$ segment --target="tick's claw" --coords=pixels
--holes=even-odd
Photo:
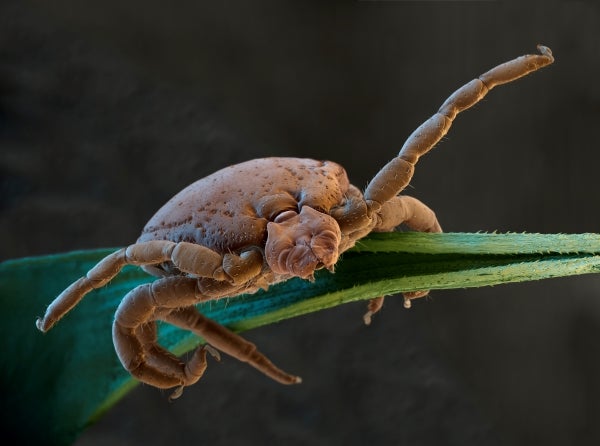
[[[220,362],[221,360],[221,356],[219,351],[210,345],[209,344],[205,344],[203,348],[204,349],[217,361]]]
[[[183,393],[184,387],[182,384],[181,386],[177,387],[173,393],[168,397],[169,401],[172,401],[179,398]]]

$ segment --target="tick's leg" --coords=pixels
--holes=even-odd
[[[260,274],[263,264],[263,258],[259,249],[250,249],[243,252],[239,255],[228,253],[224,255],[201,245],[185,242],[176,243],[168,241],[149,241],[129,246],[126,251],[127,263],[141,266],[154,265],[170,261],[180,271],[199,277],[210,278],[221,281],[227,281],[233,284],[243,283]]]
[[[370,183],[365,191],[364,196],[369,206],[377,211],[379,206],[400,193],[409,183],[413,175],[415,165],[420,157],[428,152],[448,131],[457,114],[469,108],[478,102],[495,86],[510,82],[528,74],[552,63],[554,59],[549,48],[538,45],[538,49],[541,54],[531,55],[525,55],[500,65],[494,68],[456,90],[443,104],[437,112],[414,131],[407,140],[396,158],[383,167]]]
[[[275,367],[269,360],[257,351],[255,346],[222,326],[202,316],[192,305],[207,299],[199,293],[197,279],[179,276],[160,279],[152,283],[139,286],[126,295],[117,310],[113,327],[113,340],[117,354],[125,369],[141,381],[159,388],[178,387],[171,399],[180,396],[183,387],[188,386],[198,381],[206,369],[206,352],[210,353],[219,360],[219,355],[215,348],[252,365],[274,379],[285,384],[300,383],[300,378],[288,374]],[[209,345],[198,347],[189,361],[185,363],[157,343],[155,320],[162,320],[192,331],[205,339]]]
[[[76,306],[85,295],[92,290],[103,286],[116,276],[127,263],[125,256],[126,249],[122,248],[106,257],[102,260],[87,273],[85,277],[80,278],[63,291],[47,308],[44,317],[36,319],[36,325],[39,330],[43,332],[47,331],[61,318],[75,306]]]
[[[364,314],[363,319],[365,325],[370,325],[372,321],[372,316],[380,311],[383,305],[384,301],[384,296],[380,296],[369,300],[368,306],[368,311]]]
[[[367,206],[379,216],[380,221],[376,224],[375,231],[389,231],[403,222],[413,230],[428,232],[441,232],[441,228],[433,212],[419,201],[409,197],[400,197],[396,196],[409,184],[414,172],[414,167],[420,157],[428,152],[448,131],[457,114],[471,107],[478,102],[495,86],[510,82],[552,63],[554,59],[549,48],[538,45],[539,54],[522,56],[494,68],[456,90],[442,105],[438,112],[418,127],[409,137],[397,156],[382,168],[368,185],[364,193]],[[383,303],[383,296],[370,301],[368,311],[364,317],[365,323],[370,323],[372,315],[379,311]],[[404,306],[410,308],[410,300],[427,295],[428,291],[404,292]]]
[[[169,351],[158,344],[157,329],[155,320],[149,323],[141,326],[134,332],[143,346],[148,367],[158,371],[163,375],[179,376],[183,373],[186,379],[169,397],[170,400],[174,400],[182,395],[184,387],[196,383],[203,375],[207,367],[206,353],[210,353],[217,361],[220,361],[220,356],[218,352],[208,344],[197,347],[192,354],[191,358],[185,363]],[[165,320],[165,318],[157,316],[156,320]]]
[[[207,367],[206,354],[207,352],[220,361],[219,354],[207,345],[201,346],[194,351],[191,358],[185,363],[169,351],[158,344],[156,321],[152,321],[139,326],[134,335],[142,345],[142,349],[146,362],[146,371],[152,371],[164,377],[165,375],[177,377],[183,375],[186,377],[185,384],[181,384],[178,388],[168,399],[175,399],[181,396],[184,386],[188,386],[198,381],[202,376]],[[157,316],[156,320],[162,320],[163,318]]]
[[[200,245],[184,242],[178,243],[161,240],[157,240],[134,244],[117,251],[106,257],[87,273],[85,277],[80,278],[66,289],[49,305],[44,316],[36,321],[38,329],[45,332],[76,305],[91,290],[102,287],[118,274],[123,267],[128,264],[142,266],[148,266],[152,274],[152,265],[170,262],[181,271],[200,277],[212,278],[218,281],[225,281],[233,285],[241,284],[260,274],[263,264],[263,258],[261,252],[257,249],[250,249],[238,255],[228,253],[224,255]]]
[[[258,351],[255,345],[229,330],[223,326],[202,315],[195,307],[187,307],[174,311],[164,318],[165,321],[191,331],[201,337],[212,347],[254,367],[269,377],[282,384],[297,384],[301,382],[301,378],[287,373],[275,366],[268,358]]]
[[[164,314],[179,307],[192,305],[204,299],[197,292],[197,279],[179,276],[160,279],[150,284],[140,285],[126,295],[117,309],[113,326],[113,340],[117,354],[125,369],[142,382],[161,388],[191,385],[200,379],[206,367],[206,349],[202,347],[196,350],[187,364],[157,344],[155,320],[164,317]]]
[[[377,224],[373,230],[375,232],[388,232],[392,231],[397,227],[403,224],[413,230],[421,232],[442,232],[441,227],[433,211],[419,200],[409,196],[397,196],[384,203],[377,215],[378,215],[378,220]],[[380,310],[383,304],[383,296],[370,300],[368,306],[368,310],[363,317],[366,325],[370,325],[372,316]],[[423,297],[427,295],[430,291],[403,292],[405,308],[410,308],[412,299]]]
[[[390,232],[402,224],[415,231],[424,232],[443,232],[434,212],[419,200],[409,196],[402,195],[394,197],[385,203],[383,205],[378,213],[378,221],[373,230],[375,232]]]

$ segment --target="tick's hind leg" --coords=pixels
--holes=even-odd
[[[384,203],[377,215],[379,220],[373,231],[376,232],[390,232],[402,224],[415,231],[422,232],[443,232],[434,212],[428,207],[420,201],[412,197],[411,196],[397,196]],[[380,296],[369,301],[368,310],[363,317],[363,319],[366,325],[370,325],[372,316],[378,312],[382,308],[384,297]],[[427,295],[430,291],[416,291],[403,293],[405,308],[410,308],[411,304],[411,300],[423,297]]]
[[[164,320],[180,327],[191,331],[201,337],[212,347],[254,367],[269,377],[282,384],[297,384],[301,382],[301,378],[287,373],[275,366],[268,358],[258,351],[257,346],[219,324],[202,315],[195,307],[188,307],[179,309],[165,316]]]
[[[145,359],[132,374],[142,381],[156,386],[155,381],[165,382],[165,376],[173,378],[180,385],[168,398],[172,400],[181,396],[184,387],[194,384],[202,377],[207,367],[206,352],[210,353],[216,360],[220,360],[219,353],[207,345],[200,346],[193,352],[191,357],[185,362],[158,344],[157,327],[155,320],[140,326],[135,332],[133,340],[127,333],[123,333],[121,328],[114,327],[114,339],[121,337],[121,341],[132,342],[134,346],[139,342],[139,348]],[[170,384],[165,387],[174,387]],[[164,318],[158,317],[161,321]]]
[[[190,385],[198,381],[206,368],[206,352],[211,351],[204,348],[197,349],[190,360],[185,363],[157,343],[156,319],[164,319],[165,315],[177,308],[192,305],[202,300],[197,291],[197,280],[185,277],[170,277],[139,286],[127,294],[117,309],[113,326],[113,340],[117,354],[124,368],[141,381],[159,388],[180,387]]]
[[[274,366],[266,357],[256,350],[256,346],[199,313],[194,305],[206,299],[199,293],[197,279],[179,276],[160,279],[150,284],[140,285],[125,296],[117,310],[113,327],[113,340],[117,354],[125,369],[142,382],[161,388],[178,387],[170,399],[177,398],[182,392],[183,388],[198,381],[206,369],[206,352],[211,353],[218,361],[219,355],[215,348],[255,367],[270,377],[284,384],[300,383],[300,378],[286,373]],[[209,345],[198,347],[189,361],[184,362],[157,343],[155,320],[161,320],[194,332],[205,339]]]

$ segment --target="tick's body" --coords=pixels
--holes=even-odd
[[[337,163],[295,158],[267,158],[252,160],[224,168],[188,186],[166,203],[151,219],[143,230],[138,242],[157,240],[185,241],[202,245],[221,253],[233,252],[238,253],[250,247],[264,247],[267,235],[267,223],[286,210],[297,210],[305,205],[328,212],[332,207],[342,202],[350,186],[345,170]]]
[[[292,158],[268,158],[249,161],[223,169],[185,188],[160,209],[147,224],[137,242],[106,257],[84,277],[72,284],[49,306],[44,317],[37,322],[38,329],[46,331],[81,300],[86,293],[107,283],[126,264],[140,265],[148,272],[161,278],[151,284],[141,285],[126,295],[117,310],[113,327],[113,339],[117,353],[125,368],[142,381],[160,388],[178,387],[173,397],[178,397],[184,387],[197,381],[206,369],[206,352],[218,358],[218,349],[250,364],[277,381],[287,384],[299,383],[300,379],[277,368],[250,343],[200,314],[194,306],[199,302],[247,293],[293,277],[312,278],[315,270],[324,268],[332,270],[341,253],[352,247],[356,241],[373,231],[392,231],[402,223],[416,231],[440,232],[441,228],[433,212],[418,200],[398,194],[408,185],[419,157],[428,152],[447,132],[457,114],[478,102],[494,86],[509,82],[551,63],[553,59],[549,48],[539,46],[540,55],[526,55],[496,67],[460,88],[445,101],[440,110],[413,132],[400,151],[374,178],[363,193],[350,183],[343,168],[334,162]],[[195,332],[207,341],[207,346],[200,347],[186,364],[157,344],[156,324],[159,319]],[[383,297],[370,301],[365,323],[381,308]],[[405,301],[425,295],[426,291],[405,294]]]

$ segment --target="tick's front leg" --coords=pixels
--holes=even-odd
[[[554,61],[550,48],[538,44],[539,54],[525,55],[497,66],[459,88],[446,100],[435,114],[417,128],[409,137],[396,157],[386,164],[371,181],[364,192],[364,197],[368,210],[367,215],[378,214],[380,219],[373,230],[378,231],[389,231],[403,222],[413,230],[428,232],[441,232],[441,228],[433,212],[419,201],[408,197],[398,197],[399,193],[408,185],[413,176],[415,165],[420,157],[430,151],[449,130],[456,116],[461,112],[471,107],[481,100],[495,86],[510,82],[550,64]],[[370,300],[369,309],[363,318],[366,324],[370,323],[372,315],[381,309],[383,296]],[[405,307],[409,308],[411,299],[426,296],[428,291],[404,293]]]
[[[370,206],[376,208],[400,193],[409,183],[413,175],[415,165],[420,157],[433,148],[437,143],[449,130],[456,116],[461,112],[471,107],[481,100],[492,88],[515,80],[552,63],[554,59],[549,48],[538,45],[539,54],[525,55],[497,66],[469,82],[457,90],[446,100],[435,114],[417,128],[409,137],[399,152],[398,156],[385,165],[369,184],[365,191],[364,196]]]

